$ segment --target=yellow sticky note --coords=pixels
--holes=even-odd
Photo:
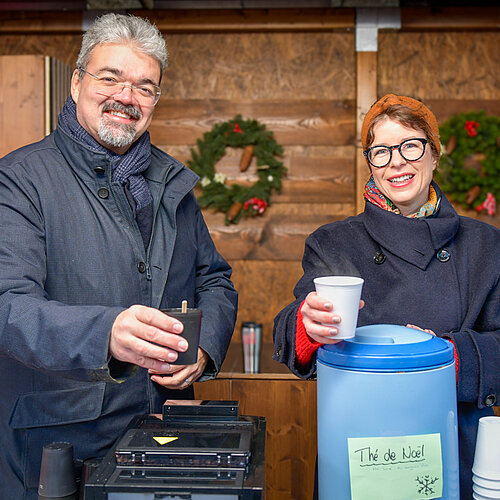
[[[360,438],[348,438],[349,462],[352,500],[404,500],[434,499],[442,497],[443,483],[443,474],[442,455],[440,433],[435,434],[388,437]]]
[[[178,439],[178,437],[154,437],[152,438],[160,444],[160,445],[164,445],[169,443],[173,441]]]

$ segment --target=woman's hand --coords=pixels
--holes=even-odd
[[[318,296],[316,292],[310,292],[307,296],[301,310],[303,318],[303,322],[306,332],[309,337],[317,342],[324,344],[333,344],[341,341],[334,338],[338,333],[338,329],[335,325],[341,323],[341,317],[335,313],[334,306],[331,302]],[[361,300],[359,308],[364,307],[364,301]],[[327,323],[334,326],[325,326],[320,323]]]
[[[431,334],[435,336],[436,335],[432,330],[428,329],[424,329],[419,327],[415,325],[409,324],[407,324],[406,327],[415,329],[423,331]]]

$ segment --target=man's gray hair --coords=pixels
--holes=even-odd
[[[162,76],[168,62],[168,53],[165,41],[157,27],[144,18],[128,15],[109,13],[97,18],[83,36],[81,48],[76,63],[77,68],[85,71],[92,52],[98,44],[119,43],[131,43],[135,49],[154,58],[159,62]]]

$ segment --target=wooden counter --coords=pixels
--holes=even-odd
[[[316,455],[316,381],[299,379],[289,371],[287,367],[272,359],[273,344],[263,344],[261,351],[261,372],[254,374],[242,373],[243,360],[241,344],[233,342],[230,347],[220,373],[215,380],[195,384],[195,398],[200,399],[239,400],[240,414],[266,417],[267,423],[266,456],[266,500],[280,500],[285,499],[308,500],[312,497],[315,459]]]

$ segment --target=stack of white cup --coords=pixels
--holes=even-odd
[[[478,500],[483,500],[500,499],[500,417],[496,416],[480,417],[479,422],[475,452],[474,461],[472,470],[473,474],[473,499]]]

